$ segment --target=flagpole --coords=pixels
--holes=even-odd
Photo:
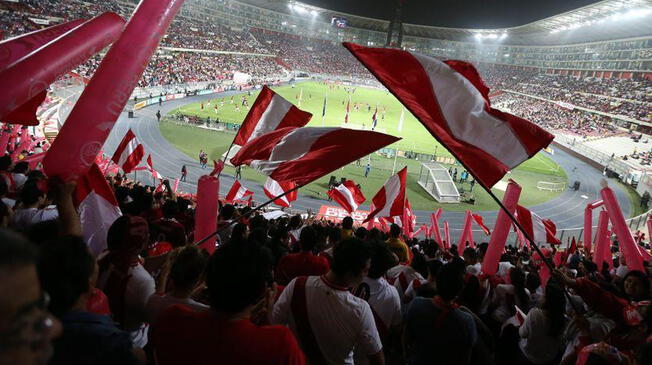
[[[536,251],[550,271],[552,273],[555,269],[550,258],[547,258],[536,244],[534,240],[524,228],[509,209],[507,209],[500,199],[486,186],[482,180],[477,178],[462,160],[458,158],[457,154],[453,150],[447,149],[456,160],[471,174],[480,185],[507,215],[514,224],[521,232],[529,243],[530,247]],[[576,313],[581,313],[574,302],[572,301],[570,295],[567,290],[564,290],[565,295]],[[436,140],[443,146],[447,146],[436,135],[431,133]]]
[[[200,245],[217,234],[221,231],[237,223],[238,221],[251,215],[255,212],[270,204],[276,200],[281,198],[305,186],[311,182],[309,182],[295,187],[273,198],[242,215],[238,218],[233,220],[225,227],[218,229],[214,232],[198,241],[192,245],[198,246]]]

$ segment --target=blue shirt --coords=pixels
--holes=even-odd
[[[416,297],[409,305],[404,317],[405,329],[413,346],[412,350],[408,357],[408,364],[469,365],[471,351],[477,340],[477,329],[473,317],[469,314],[455,308],[450,310],[445,316],[441,317],[443,309],[435,305],[430,298]]]
[[[140,364],[132,352],[133,345],[128,332],[120,330],[112,320],[107,316],[86,312],[70,312],[60,317],[63,327],[62,336],[54,341],[54,354],[49,364],[53,365],[58,364],[96,365],[105,364]]]

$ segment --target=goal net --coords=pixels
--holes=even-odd
[[[552,191],[556,192],[565,190],[566,186],[566,182],[556,182],[558,183],[550,182],[540,181],[538,182],[537,183],[537,189],[542,190],[548,191]]]

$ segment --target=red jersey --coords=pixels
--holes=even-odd
[[[282,285],[286,285],[293,279],[299,276],[320,276],[327,273],[329,271],[330,265],[327,258],[322,256],[317,256],[309,252],[299,252],[301,253],[291,254],[284,256],[280,259],[276,269],[275,276],[276,282]]]
[[[156,360],[159,365],[197,365],[222,364],[226,365],[267,364],[278,364],[301,365],[305,364],[305,359],[292,332],[287,327],[278,325],[258,327],[247,319],[228,321],[217,317],[212,311],[198,312],[182,305],[174,305],[162,313],[154,325],[151,339],[154,349]]]

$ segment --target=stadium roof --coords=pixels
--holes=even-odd
[[[480,41],[484,43],[495,43],[519,45],[549,45],[590,42],[615,39],[622,39],[652,35],[652,0],[605,0],[599,2],[523,25],[508,28],[486,29],[455,28],[419,25],[404,23],[404,34],[409,36],[460,41]],[[316,11],[324,21],[336,16],[342,16],[347,18],[350,27],[386,32],[390,21],[364,17],[316,7],[291,0],[237,0],[242,2],[283,13],[290,13],[291,9],[288,5],[299,4],[307,9]]]

